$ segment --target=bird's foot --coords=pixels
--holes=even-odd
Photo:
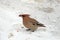
[[[32,29],[26,29],[26,31],[30,31]]]
[[[31,30],[31,32],[34,32],[36,30]]]
[[[34,32],[33,30],[32,32]]]
[[[26,29],[26,31],[29,31],[34,32],[36,30]]]

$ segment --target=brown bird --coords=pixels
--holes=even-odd
[[[27,14],[21,14],[18,16],[23,18],[23,24],[27,29],[28,27],[27,31],[31,30],[33,32],[39,27],[45,27],[44,24],[40,23],[34,19],[29,17],[31,15]]]

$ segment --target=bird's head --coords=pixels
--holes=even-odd
[[[27,17],[31,15],[28,14],[20,14],[19,17]]]

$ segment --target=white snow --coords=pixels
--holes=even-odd
[[[36,1],[32,0],[0,0],[0,40],[60,40],[60,2],[59,4],[57,0],[44,0],[40,2],[39,0],[34,0]],[[22,18],[21,18],[17,15],[22,14],[24,13],[25,14],[26,13],[32,15],[30,17],[34,18],[45,25],[47,27],[43,28],[39,28],[34,32],[26,31],[26,29],[22,23]],[[50,6],[52,9],[49,9]]]

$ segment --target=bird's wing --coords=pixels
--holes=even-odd
[[[44,24],[40,23],[36,20],[31,18],[30,22],[34,25],[45,27]]]

